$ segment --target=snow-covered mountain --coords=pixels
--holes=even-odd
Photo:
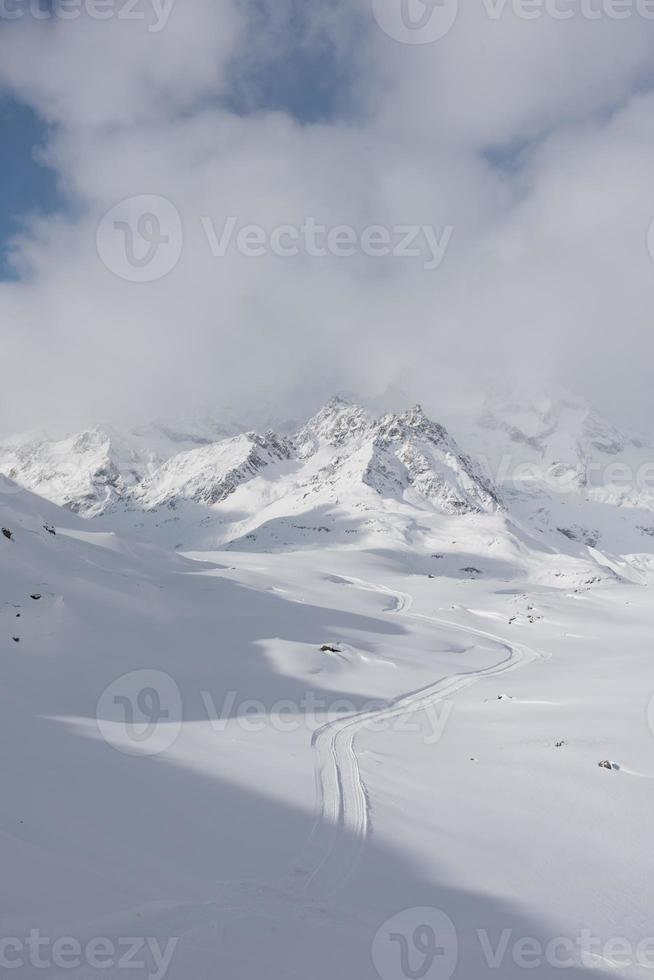
[[[13,464],[70,499],[65,510],[0,475],[0,760],[3,776],[0,857],[10,902],[2,921],[10,960],[22,954],[29,975],[61,975],[59,953],[75,942],[87,959],[73,975],[96,976],[99,948],[107,977],[120,975],[119,958],[136,949],[135,978],[173,980],[208,976],[369,980],[406,975],[395,936],[411,937],[428,922],[459,961],[454,978],[522,980],[525,965],[496,939],[506,933],[560,952],[564,935],[575,953],[570,978],[612,976],[617,914],[622,949],[638,950],[650,935],[651,875],[632,873],[645,862],[651,833],[651,735],[647,726],[654,604],[643,551],[627,560],[629,506],[592,501],[583,488],[562,495],[561,509],[603,508],[621,548],[613,555],[549,526],[539,509],[553,507],[549,495],[495,488],[450,434],[417,408],[376,419],[358,407],[334,400],[289,438],[242,434],[171,453],[135,453],[105,433],[40,448],[31,461],[25,443],[13,447]],[[592,914],[592,958],[580,958],[573,938],[587,935]],[[98,473],[110,459],[119,475],[104,483]],[[571,853],[584,874],[569,874]],[[198,553],[175,553],[177,542]]]
[[[223,501],[240,486],[277,462],[295,462],[295,485],[304,487],[307,492],[323,491],[329,494],[349,487],[352,480],[384,496],[399,496],[412,489],[445,514],[491,509],[499,504],[497,493],[443,427],[430,421],[418,406],[406,413],[373,419],[362,409],[336,397],[296,433],[287,438],[270,431],[261,436],[253,431],[222,439],[219,425],[212,426],[215,437],[187,434],[159,424],[122,434],[108,427],[95,427],[60,441],[17,437],[0,446],[0,471],[23,486],[85,516],[96,516],[123,504],[148,510],[189,501],[210,505]]]
[[[419,406],[379,417],[349,401],[335,397],[293,434],[239,432],[237,423],[209,419],[183,424],[159,423],[122,433],[110,427],[95,427],[59,441],[36,435],[12,438],[0,446],[0,472],[25,487],[85,517],[101,519],[104,527],[157,535],[157,540],[182,547],[205,545],[273,549],[293,547],[299,538],[307,542],[330,533],[358,547],[371,536],[418,546],[418,539],[439,526],[447,538],[446,521],[459,518],[494,528],[504,539],[521,540],[526,548],[599,561],[603,568],[649,582],[654,576],[654,471],[651,448],[601,417],[581,399],[563,393],[524,400],[490,397],[479,414],[443,426],[431,420]]]
[[[487,461],[497,480],[507,487],[528,492],[542,485],[559,492],[601,491],[617,481],[616,462],[637,466],[651,458],[652,449],[645,446],[642,439],[623,431],[592,409],[584,399],[565,393],[557,393],[557,397],[542,395],[523,400],[497,395],[487,398],[481,411],[464,429],[466,441],[474,455]]]
[[[94,516],[121,500],[160,461],[154,453],[136,439],[130,439],[110,428],[97,426],[61,440],[35,439],[29,436],[25,441],[18,436],[0,446],[0,472],[36,493],[85,516]]]
[[[210,419],[176,426],[161,421],[123,433],[112,426],[102,425],[83,430],[63,439],[51,439],[44,433],[34,433],[13,437],[0,444],[0,473],[17,482],[23,487],[86,517],[97,516],[128,498],[134,489],[171,457],[194,448],[208,445],[226,437],[228,431]]]
[[[386,415],[374,420],[360,408],[335,398],[323,408],[293,439],[298,459],[309,463],[300,473],[298,482],[314,494],[345,497],[366,487],[382,497],[401,500],[412,494],[427,501],[437,512],[453,514],[491,510],[499,505],[499,499],[491,485],[443,427],[430,421],[418,405],[403,414]]]
[[[463,453],[454,440],[443,427],[430,421],[420,407],[417,406],[405,414],[385,416],[374,427],[370,463],[366,471],[365,480],[382,494],[390,492],[395,488],[400,492],[410,488],[428,500],[436,509],[446,514],[455,514],[490,511],[501,504],[497,492],[469,457]]]
[[[496,395],[487,399],[481,412],[458,422],[457,431],[483,469],[497,485],[509,513],[532,530],[551,539],[554,547],[564,548],[563,538],[602,553],[618,574],[634,574],[641,581],[651,581],[654,574],[653,544],[654,536],[654,448],[641,437],[624,430],[604,418],[580,398],[559,392],[524,400]]]
[[[269,465],[291,458],[293,449],[290,442],[270,431],[264,437],[254,433],[240,435],[174,456],[165,462],[138,486],[125,495],[148,510],[165,505],[174,507],[182,501],[190,501],[213,506],[228,497],[241,484],[252,478]]]

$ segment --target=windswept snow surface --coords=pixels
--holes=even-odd
[[[654,614],[649,572],[626,558],[615,523],[630,507],[611,501],[613,539],[587,543],[553,528],[553,495],[539,483],[535,509],[487,474],[452,436],[417,409],[380,420],[335,401],[293,436],[241,434],[173,454],[115,499],[103,515],[87,521],[0,476],[0,608],[2,800],[0,806],[0,860],[3,870],[2,967],[19,977],[123,977],[132,940],[133,977],[247,980],[372,980],[651,976],[653,961],[651,812],[654,771],[654,680],[651,643]],[[592,496],[580,486],[574,492],[585,515]],[[644,535],[643,566],[654,547],[654,539]]]

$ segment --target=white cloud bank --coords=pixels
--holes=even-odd
[[[274,3],[274,17],[221,0],[177,0],[161,30],[154,5],[145,19],[16,19],[0,28],[0,82],[53,125],[46,152],[72,205],[67,217],[33,222],[14,248],[20,281],[0,285],[0,319],[3,345],[2,428],[154,416],[225,404],[273,403],[290,415],[303,411],[339,388],[371,396],[396,383],[435,408],[468,396],[476,385],[520,375],[566,383],[611,408],[648,416],[652,406],[654,263],[648,249],[648,228],[654,216],[654,97],[651,91],[654,23],[634,1],[628,16],[616,20],[599,1],[544,3],[538,17],[524,20],[519,6],[481,0],[460,6],[455,24],[441,40],[421,45],[398,43],[382,31],[367,3],[315,2],[296,42],[315,52],[356,50],[344,113],[324,123],[302,125],[285,113],[262,111],[241,117],[229,109],[233,78],[275,61],[294,8],[291,1]],[[152,282],[127,282],[104,265],[95,246],[98,224],[117,203],[143,194],[168,198],[182,219],[183,247],[172,272]],[[414,225],[429,229],[444,247],[437,264],[425,269],[423,238],[417,255],[383,253],[384,233],[395,246],[400,229]],[[256,226],[218,257],[208,227],[219,237],[230,215],[238,228]],[[324,227],[328,255],[314,255],[303,237],[308,221]],[[271,237],[285,248],[294,243],[296,229],[302,245],[293,256],[271,247]],[[574,11],[566,21],[551,16],[554,8]],[[146,236],[167,232],[145,225]]]

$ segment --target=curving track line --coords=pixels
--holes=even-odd
[[[284,884],[294,892],[299,888],[306,898],[315,899],[329,895],[345,882],[356,866],[371,832],[370,805],[355,750],[355,738],[371,722],[388,721],[418,712],[436,704],[480,679],[501,675],[544,656],[524,644],[509,642],[493,633],[435,617],[410,612],[414,600],[409,594],[350,577],[351,585],[390,596],[393,603],[386,611],[405,615],[498,643],[505,651],[505,656],[495,664],[483,669],[446,676],[425,687],[399,696],[382,708],[363,711],[325,724],[314,732],[312,743],[316,756],[317,817],[309,840],[297,860],[293,874]]]

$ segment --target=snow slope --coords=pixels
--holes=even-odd
[[[122,433],[114,427],[103,425],[84,430],[63,439],[50,439],[45,433],[32,433],[11,438],[0,444],[0,473],[18,482],[24,487],[80,514],[91,517],[110,509],[129,497],[133,489],[170,458],[185,451],[214,443],[230,434],[230,429],[207,419],[187,421],[181,424],[158,422]]]
[[[409,548],[428,563],[432,554],[440,554],[448,574],[485,574],[479,548],[488,563],[504,562],[508,578],[515,564],[535,582],[568,588],[617,577],[644,584],[654,580],[654,525],[650,484],[654,476],[648,447],[603,421],[579,399],[563,396],[522,404],[491,399],[480,417],[453,422],[467,453],[444,427],[430,420],[420,408],[378,417],[337,397],[291,436],[250,432],[213,440],[221,427],[206,420],[193,426],[158,425],[123,436],[99,428],[62,442],[15,439],[0,458],[5,473],[85,516],[94,516],[99,529],[113,530],[170,548],[223,548],[277,552],[331,542],[355,548]]]
[[[510,512],[539,535],[544,535],[557,547],[565,547],[564,539],[578,543],[579,551],[597,552],[616,572],[642,584],[653,581],[654,448],[638,436],[624,432],[593,410],[584,400],[561,392],[521,402],[497,396],[488,399],[479,416],[458,421],[457,430],[486,473],[495,481]]]
[[[448,432],[418,409],[378,418],[336,399],[290,437],[243,433],[173,453],[127,483],[131,454],[98,430],[57,457],[52,445],[20,448],[22,470],[69,500],[65,509],[0,476],[0,681],[3,791],[0,807],[0,852],[7,897],[0,919],[25,976],[121,977],[125,936],[141,943],[133,976],[383,980],[520,977],[563,976],[651,977],[651,800],[654,727],[651,639],[654,622],[647,533],[636,551],[637,520],[654,522],[645,497],[599,499],[580,475],[591,453],[646,461],[647,449],[592,422],[581,408],[543,408],[518,420],[516,406],[503,410],[506,424],[470,423],[465,452]],[[486,443],[501,461],[507,439],[549,470],[564,465],[576,475],[564,493],[553,493],[546,474],[519,485],[484,473],[474,440],[491,431]],[[57,965],[53,942],[70,937],[81,949],[79,968]],[[46,968],[32,962],[27,940],[34,929],[45,938]],[[122,476],[104,485],[97,474],[111,456]],[[98,937],[109,951],[100,970],[88,950]]]
[[[532,553],[534,568],[545,568],[558,553],[576,561],[583,574],[614,575],[644,584],[654,580],[654,464],[650,447],[601,418],[583,400],[561,393],[522,402],[496,397],[488,399],[481,414],[451,422],[461,441],[417,408],[376,418],[357,405],[335,398],[294,434],[243,432],[223,437],[238,426],[231,420],[224,426],[210,420],[179,425],[160,423],[123,434],[102,426],[56,442],[37,436],[11,439],[0,448],[0,470],[23,485],[87,517],[109,516],[102,526],[155,538],[166,547],[251,547],[282,550],[304,539],[310,547],[329,533],[357,547],[375,537],[412,543],[439,524],[442,517],[468,517],[470,525],[485,524],[505,539],[506,547]]]
[[[292,450],[287,441],[271,432],[263,437],[253,433],[247,433],[198,449],[176,455],[163,464],[154,474],[132,492],[133,501],[149,511],[164,505],[175,506],[182,501],[193,501],[204,504],[213,505],[225,499],[240,485],[256,475],[266,466],[290,458]]]
[[[251,431],[218,441],[197,437],[200,445],[184,447],[189,438],[161,425],[142,428],[124,435],[105,427],[97,427],[61,441],[17,437],[0,447],[0,471],[24,486],[89,517],[113,508],[120,501],[147,510],[188,500],[216,504],[271,463],[292,459],[298,464],[298,484],[310,488],[320,481],[336,488],[352,476],[381,494],[394,493],[400,495],[412,487],[446,514],[493,508],[498,502],[492,488],[442,427],[431,422],[418,407],[405,413],[372,420],[359,408],[335,398],[294,436],[285,438],[270,431],[263,436]]]
[[[168,529],[171,544],[222,544],[265,530],[271,547],[289,539],[287,524],[312,536],[341,530],[360,535],[363,514],[369,514],[367,527],[387,526],[387,511],[410,511],[418,523],[423,514],[464,515],[503,513],[524,538],[542,537],[542,546],[593,561],[599,551],[599,563],[638,582],[650,582],[654,561],[654,468],[652,448],[603,419],[582,400],[562,393],[521,402],[496,396],[488,399],[480,415],[452,421],[464,450],[444,427],[430,420],[420,408],[375,418],[356,405],[335,398],[293,435],[233,433],[237,426],[231,419],[225,426],[207,419],[182,425],[159,423],[124,434],[99,426],[63,440],[51,441],[41,436],[16,437],[0,446],[0,473],[86,517],[117,513],[122,529]],[[181,508],[183,531],[174,542],[176,514]],[[402,517],[390,516],[391,534],[402,525]]]
[[[426,573],[455,575],[468,578],[500,567],[509,580],[517,569],[534,581],[564,588],[583,586],[589,582],[624,576],[625,563],[618,549],[607,554],[597,548],[598,541],[568,530],[563,518],[559,526],[543,525],[542,514],[520,506],[509,491],[499,490],[442,426],[430,421],[420,408],[375,419],[358,407],[335,398],[293,436],[287,438],[249,433],[173,457],[130,493],[130,498],[97,524],[178,549],[220,548],[273,552],[337,544],[357,549],[398,549],[419,556]]]
[[[274,553],[233,550],[183,556],[100,529],[4,480],[0,486],[0,554],[3,802],[0,811],[0,858],[10,901],[2,915],[3,935],[23,942],[33,929],[51,940],[40,955],[52,958],[52,938],[73,937],[87,957],[78,970],[25,966],[18,976],[99,976],[88,960],[88,942],[101,936],[117,954],[125,937],[142,938],[137,976],[369,980],[406,976],[401,943],[416,971],[425,962],[416,930],[435,920],[441,952],[433,977],[522,977],[521,941],[562,952],[589,928],[596,939],[588,955],[578,945],[564,976],[647,976],[638,947],[650,934],[651,733],[647,724],[654,605],[649,590],[612,579],[578,591],[534,585],[525,566],[488,562],[484,575],[457,574],[453,557],[430,557],[430,575],[422,553],[405,545],[382,550],[332,543]],[[501,519],[496,514],[436,515],[483,562],[488,550],[471,535],[470,521]],[[534,977],[561,976],[548,953],[529,970]],[[123,976],[116,955],[102,975]],[[599,768],[606,758],[620,768]]]

